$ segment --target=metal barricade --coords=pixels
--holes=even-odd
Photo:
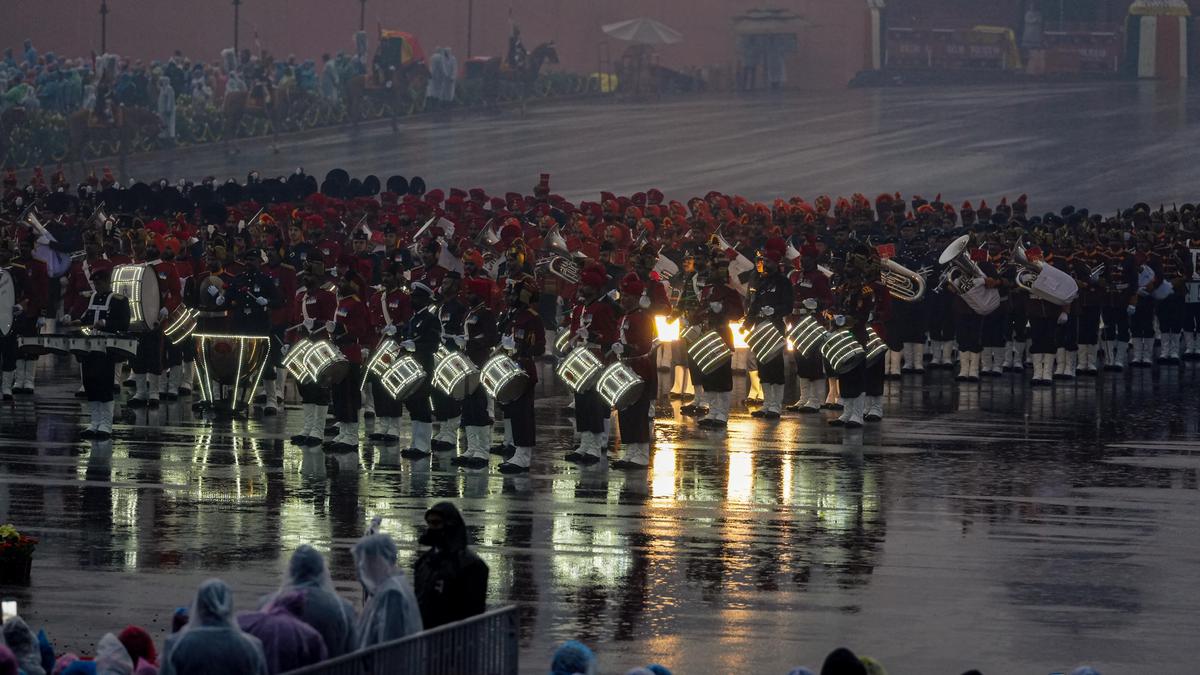
[[[287,673],[284,675],[384,675],[394,673],[409,675],[456,675],[468,673],[475,675],[517,675],[519,656],[519,620],[516,606],[505,606],[465,620],[431,629],[405,638],[377,645]]]

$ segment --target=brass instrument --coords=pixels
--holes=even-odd
[[[1014,247],[1012,259],[1020,268],[1015,277],[1016,284],[1035,298],[1063,306],[1071,304],[1078,295],[1078,284],[1069,274],[1043,261],[1030,261],[1025,248],[1019,240]]]
[[[909,302],[919,301],[923,297],[925,290],[925,280],[920,274],[909,269],[891,259],[881,259],[881,280],[887,287],[891,295],[898,300]]]
[[[981,269],[971,258],[968,250],[970,235],[963,235],[948,245],[939,258],[939,264],[945,266],[940,284],[948,284],[957,295],[962,298],[972,310],[981,315],[988,315],[997,309],[1000,301],[999,293],[996,289],[987,287],[985,283],[986,279]]]

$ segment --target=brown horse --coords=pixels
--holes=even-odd
[[[430,70],[423,60],[413,60],[397,69],[389,69],[389,75],[379,79],[365,75],[357,75],[349,79],[345,86],[345,100],[348,118],[355,126],[369,115],[369,104],[374,103],[382,107],[390,107],[392,112],[391,125],[393,132],[399,131],[398,118],[411,106],[423,100],[428,82],[431,76]]]
[[[82,110],[72,113],[67,120],[70,143],[65,162],[77,161],[84,168],[84,153],[89,143],[114,143],[122,167],[130,148],[139,136],[158,134],[162,128],[161,120],[155,112],[145,108],[118,106],[115,111],[114,124],[94,124],[92,118],[92,110]]]
[[[483,85],[485,104],[491,108],[498,107],[499,87],[502,80],[517,83],[520,94],[520,114],[525,115],[527,101],[545,63],[558,64],[559,58],[553,41],[542,43],[529,53],[521,66],[515,67],[505,59],[503,63],[500,57],[493,57],[487,61],[483,69]]]
[[[248,91],[227,92],[222,105],[222,116],[223,122],[222,135],[228,155],[240,152],[235,144],[244,120],[265,119],[272,138],[271,151],[278,154],[278,135],[289,113],[291,102],[291,87],[286,87],[272,88],[265,102],[254,101]]]

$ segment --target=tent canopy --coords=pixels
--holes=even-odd
[[[637,18],[603,25],[602,30],[605,34],[620,40],[650,45],[659,45],[674,44],[682,41],[683,37],[680,32],[656,20],[647,18]]]

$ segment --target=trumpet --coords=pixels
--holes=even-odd
[[[917,302],[923,297],[925,290],[925,280],[920,274],[909,269],[890,259],[881,259],[881,280],[887,287],[891,295],[896,299],[907,302]]]

